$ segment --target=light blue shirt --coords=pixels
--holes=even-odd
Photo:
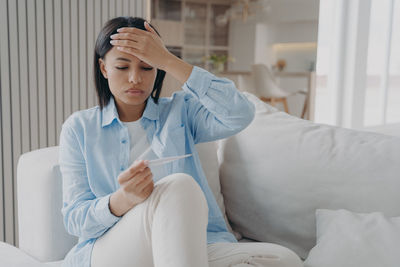
[[[114,100],[112,97],[109,104],[101,110],[98,106],[73,113],[63,124],[60,136],[60,151],[59,158],[60,168],[63,179],[63,204],[62,211],[65,228],[69,234],[79,237],[79,241],[66,256],[63,266],[90,266],[92,248],[96,240],[121,219],[109,211],[109,196],[119,188],[118,175],[129,166],[130,149],[128,129],[119,119]],[[147,134],[147,139],[158,158],[192,153],[193,156],[170,163],[165,168],[167,174],[182,172],[191,175],[200,186],[206,197],[209,209],[207,233],[207,243],[224,242],[238,242],[228,230],[222,214],[205,177],[195,145],[202,142],[207,142],[232,136],[247,127],[253,119],[255,110],[254,105],[241,93],[236,89],[233,82],[225,78],[219,78],[195,65],[186,83],[182,87],[183,91],[176,92],[172,97],[159,99],[158,105],[149,97],[140,122]]]

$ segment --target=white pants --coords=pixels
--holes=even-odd
[[[121,220],[117,223],[95,242],[92,254],[91,267],[127,266],[134,267],[209,267],[247,266],[296,267],[303,266],[301,261],[297,255],[288,249],[278,245],[266,243],[216,243],[207,245],[206,234],[208,219],[208,208],[206,199],[200,187],[192,177],[186,174],[178,173],[163,178],[157,182],[151,195],[143,202],[133,208],[125,214]]]

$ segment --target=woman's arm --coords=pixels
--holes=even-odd
[[[172,54],[171,54],[166,57],[164,71],[165,71],[171,75],[177,80],[183,84],[187,81],[192,71],[193,67],[192,65],[184,61]]]
[[[109,199],[111,194],[101,197],[96,198],[89,186],[86,169],[86,165],[82,150],[82,140],[75,132],[72,127],[64,123],[60,136],[59,164],[63,182],[63,205],[62,210],[64,225],[69,234],[84,238],[96,238],[100,236],[116,223],[120,218],[115,216],[110,212],[109,205]]]
[[[188,122],[195,143],[207,142],[229,137],[239,132],[248,126],[254,118],[255,112],[255,107],[241,92],[237,90],[234,84],[231,80],[225,78],[221,78],[214,75],[205,70],[195,66],[192,71],[189,78],[182,87],[185,92],[189,92],[185,96],[185,107],[187,112]]]
[[[228,137],[237,133],[249,125],[254,117],[255,109],[253,104],[242,94],[237,89],[231,80],[224,78],[220,78],[199,67],[194,67],[175,56],[171,55],[166,57],[165,66],[164,70],[169,73],[176,79],[183,83],[183,90],[190,93],[185,98],[189,126],[195,143],[207,142]]]

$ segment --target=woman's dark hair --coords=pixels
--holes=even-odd
[[[142,30],[146,30],[144,26],[145,19],[137,17],[130,17],[126,16],[124,17],[118,17],[107,21],[102,29],[99,34],[95,44],[94,59],[94,78],[95,88],[97,93],[99,105],[101,109],[109,103],[112,94],[109,88],[107,79],[105,79],[101,72],[100,68],[99,59],[101,58],[103,59],[106,53],[113,47],[110,43],[110,36],[117,33],[117,29],[123,27],[134,27]],[[164,78],[166,73],[163,70],[157,69],[157,74],[155,79],[154,86],[152,91],[151,96],[157,104],[160,95]],[[149,23],[150,26],[155,30],[157,34],[161,37],[157,30]]]

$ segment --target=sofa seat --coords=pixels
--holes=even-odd
[[[0,252],[1,266],[14,267],[28,267],[26,266],[33,267],[60,267],[62,262],[63,261],[57,261],[45,263],[42,263],[25,253],[21,250],[9,244],[0,241]]]
[[[0,266],[15,267],[28,267],[26,266],[33,267],[61,267],[62,261],[55,261],[51,262],[43,263],[37,260],[25,253],[20,249],[4,242],[0,242]],[[256,241],[249,239],[244,238],[238,241],[241,242],[256,242]]]

